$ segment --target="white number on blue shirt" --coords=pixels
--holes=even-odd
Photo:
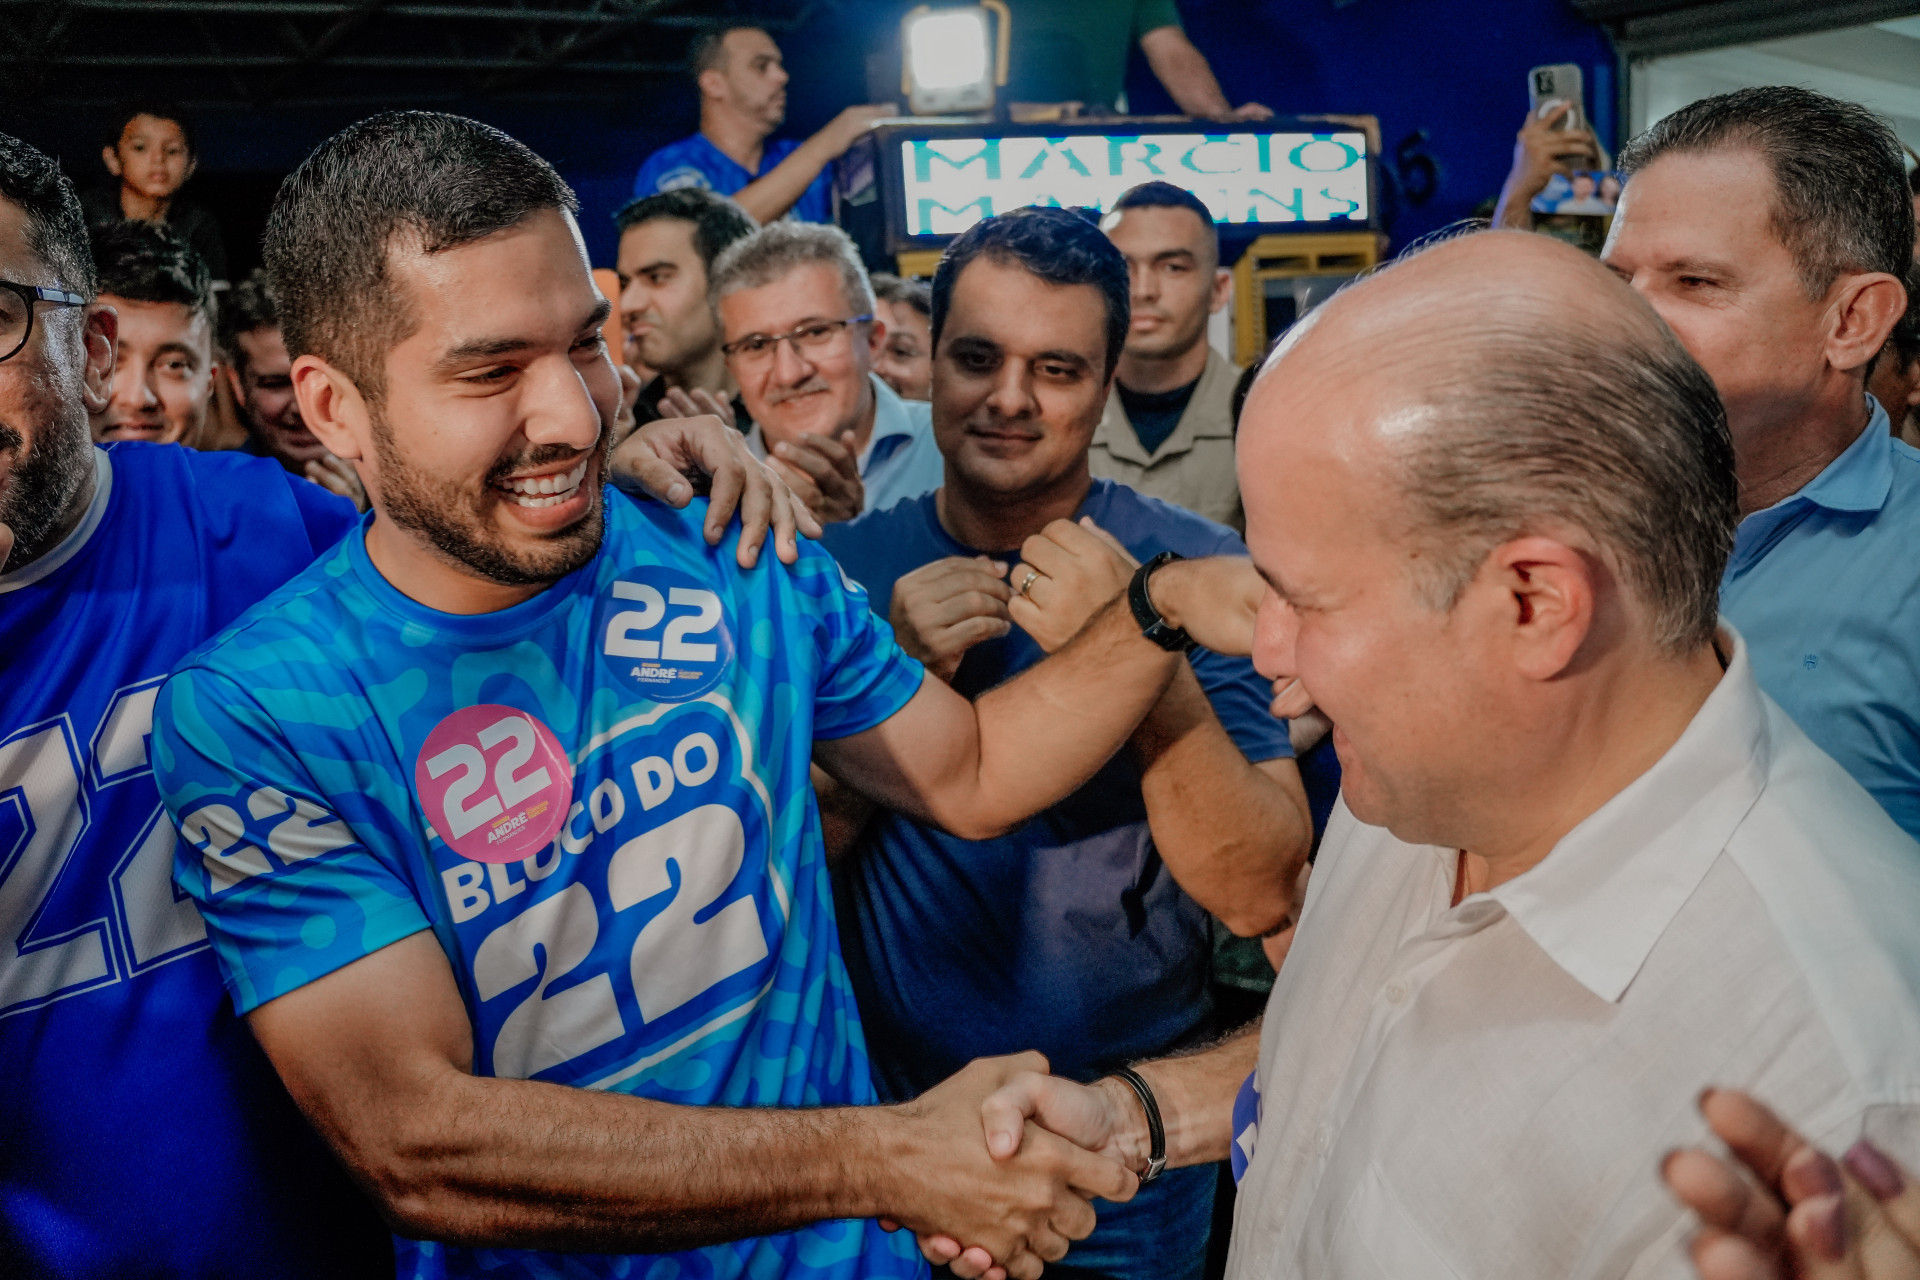
[[[721,602],[716,592],[698,589],[671,587],[666,598],[652,585],[617,581],[610,588],[615,598],[640,602],[641,609],[621,611],[609,618],[603,648],[611,656],[636,659],[693,662],[713,662],[719,657],[716,643],[692,643],[688,638],[711,633],[724,617]],[[668,606],[691,606],[695,611],[667,619],[662,642],[637,638],[638,634],[652,630],[666,618]]]
[[[12,848],[0,848],[0,1016],[118,980],[121,968],[132,974],[193,952],[206,945],[205,925],[191,899],[176,895],[171,882],[176,835],[157,806],[109,872],[115,903],[112,920],[91,919],[59,936],[35,938],[48,902],[90,822],[89,789],[96,795],[151,773],[146,749],[159,679],[121,690],[105,711],[93,737],[91,770],[85,767],[65,718],[29,727],[0,744],[0,808],[12,807],[22,833]],[[115,931],[123,961],[117,965],[108,930]]]
[[[671,898],[637,935],[628,962],[642,1020],[655,1022],[723,981],[756,965],[770,954],[753,898],[741,897],[701,920],[734,882],[745,860],[746,838],[739,814],[724,805],[705,805],[626,842],[611,856],[607,874],[611,906],[616,913],[669,894]],[[528,1077],[611,1042],[626,1032],[609,975],[600,974],[558,993],[548,994],[549,986],[588,959],[599,936],[597,909],[588,887],[577,883],[530,907],[491,932],[475,951],[473,969],[479,999],[490,1000],[538,975],[538,985],[502,1022],[493,1047],[494,1072],[503,1076]],[[709,773],[716,752],[708,739]],[[536,946],[546,953],[544,973]]]

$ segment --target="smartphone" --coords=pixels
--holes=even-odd
[[[1571,108],[1556,127],[1566,130],[1584,130],[1588,128],[1588,118],[1585,110],[1583,79],[1580,67],[1575,64],[1556,64],[1536,67],[1528,73],[1530,105],[1536,119],[1541,118],[1543,105],[1557,100],[1571,103]]]

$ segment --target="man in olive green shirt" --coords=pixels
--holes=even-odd
[[[1193,194],[1169,183],[1156,181],[1139,185],[1121,196],[1101,226],[1128,261],[1131,287],[1131,322],[1111,393],[1088,457],[1091,471],[1241,531],[1245,526],[1235,472],[1232,396],[1240,371],[1207,343],[1208,317],[1228,303],[1231,275],[1220,267],[1217,234],[1210,212]]]
[[[1029,103],[1080,102],[1088,112],[1103,113],[1121,109],[1127,58],[1137,40],[1153,72],[1181,110],[1188,115],[1223,121],[1268,119],[1274,113],[1257,102],[1231,107],[1203,54],[1187,38],[1174,0],[1009,0],[1012,17],[1011,81],[1006,94],[1008,100]]]

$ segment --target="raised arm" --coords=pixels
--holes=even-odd
[[[898,114],[892,104],[869,104],[846,107],[829,123],[806,140],[772,170],[735,193],[732,199],[760,224],[766,224],[785,215],[826,167],[846,152],[874,122]]]
[[[1093,1227],[1093,1211],[1079,1193],[1126,1198],[1133,1178],[1118,1166],[1045,1134],[1027,1163],[991,1160],[980,1140],[980,1105],[995,1088],[1045,1063],[1037,1054],[980,1061],[906,1107],[790,1109],[677,1106],[620,1094],[471,1074],[472,1032],[451,970],[433,933],[423,930],[257,1008],[248,1021],[297,1102],[398,1229],[411,1236],[471,1245],[635,1252],[682,1250],[832,1219],[884,1216],[920,1230],[960,1231],[1003,1259],[1037,1254],[1014,1273],[1030,1275]]]
[[[815,759],[834,777],[886,806],[937,825],[964,839],[992,839],[1078,789],[1121,747],[1160,696],[1184,659],[1144,639],[1123,599],[1107,604],[1061,652],[971,703],[931,676],[902,710],[872,729],[843,739],[816,743]]]
[[[1247,103],[1236,109],[1228,102],[1206,58],[1177,25],[1166,25],[1142,34],[1140,45],[1151,69],[1182,111],[1187,115],[1222,121],[1265,120],[1273,115],[1272,110],[1258,103]]]

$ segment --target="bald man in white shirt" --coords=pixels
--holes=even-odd
[[[1911,1167],[1920,1145],[1920,848],[1756,686],[1743,642],[1717,619],[1717,592],[1737,520],[1731,441],[1713,384],[1645,305],[1594,261],[1546,238],[1491,231],[1433,247],[1337,297],[1288,340],[1253,389],[1238,444],[1254,575],[1223,560],[1170,565],[1146,581],[1152,610],[1214,649],[1247,651],[1277,684],[1276,713],[1317,703],[1334,722],[1345,785],[1261,1031],[1198,1055],[1137,1065],[1141,1090],[1114,1076],[1086,1086],[1030,1073],[987,1104],[988,1146],[1000,1155],[1017,1147],[1022,1116],[1151,1172],[1157,1109],[1168,1165],[1248,1156],[1235,1215],[1229,1279],[1458,1276],[1481,1280],[1687,1276],[1690,1218],[1658,1179],[1660,1156],[1707,1136],[1693,1100],[1708,1084],[1748,1089],[1819,1146],[1842,1150],[1863,1135]],[[979,1275],[986,1256],[968,1250],[955,1271]],[[956,1241],[923,1240],[931,1256],[952,1256]]]

